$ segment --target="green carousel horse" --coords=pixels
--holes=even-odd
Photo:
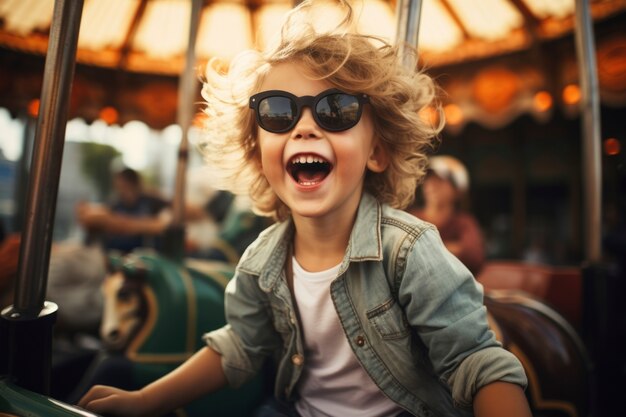
[[[98,358],[82,384],[85,389],[94,384],[104,383],[126,389],[139,389],[171,371],[204,346],[201,335],[225,325],[223,290],[235,271],[232,264],[222,262],[191,260],[181,263],[149,251],[137,251],[124,257],[110,257],[110,272],[105,279],[102,286],[105,302],[101,331],[101,337],[109,352],[115,353]],[[175,411],[175,416],[205,416],[209,414],[222,416],[249,416],[264,397],[262,380],[260,376],[238,389],[226,388],[195,401]],[[117,374],[119,384],[105,375]]]

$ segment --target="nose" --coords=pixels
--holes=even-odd
[[[297,139],[315,139],[321,137],[320,129],[313,117],[311,109],[306,106],[302,111],[301,117],[296,124],[292,132],[292,138]]]

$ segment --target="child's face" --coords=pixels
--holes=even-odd
[[[273,133],[258,127],[258,137],[261,156],[262,171],[276,194],[290,209],[294,217],[322,218],[336,214],[347,214],[346,210],[356,210],[360,201],[366,169],[381,173],[387,166],[386,154],[383,148],[377,144],[370,112],[369,104],[365,104],[362,115],[358,123],[350,129],[338,132],[331,132],[323,129],[315,122],[310,107],[304,108],[300,119],[292,129],[283,133]],[[303,68],[295,63],[283,63],[272,68],[267,75],[259,91],[282,90],[298,96],[314,96],[333,87],[325,80],[310,80],[303,75]]]

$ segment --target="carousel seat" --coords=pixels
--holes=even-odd
[[[514,261],[491,261],[486,263],[476,279],[483,285],[487,293],[492,290],[515,290],[522,291],[548,304],[567,319],[576,329],[581,325],[582,303],[582,276],[580,268],[574,267],[558,267]]]

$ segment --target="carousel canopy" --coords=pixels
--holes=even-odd
[[[78,43],[76,78],[71,113],[89,119],[99,116],[103,108],[114,109],[121,121],[138,117],[159,128],[174,121],[176,76],[182,71],[189,23],[190,0],[85,0]],[[573,31],[575,0],[423,0],[419,39],[420,58],[427,67],[436,69],[532,49],[535,44],[561,38]],[[29,102],[39,95],[40,82],[34,81],[44,65],[35,58],[23,58],[26,54],[41,58],[46,53],[54,0],[0,0],[0,89],[1,95],[0,104],[14,110],[27,107]],[[287,0],[208,0],[203,3],[196,51],[199,67],[211,57],[217,56],[228,60],[244,49],[262,48],[275,36],[285,15],[295,2]],[[359,16],[358,30],[395,41],[397,1],[361,0],[354,2]],[[601,21],[623,13],[626,9],[626,0],[590,0],[594,20]],[[151,105],[157,109],[145,109]]]

